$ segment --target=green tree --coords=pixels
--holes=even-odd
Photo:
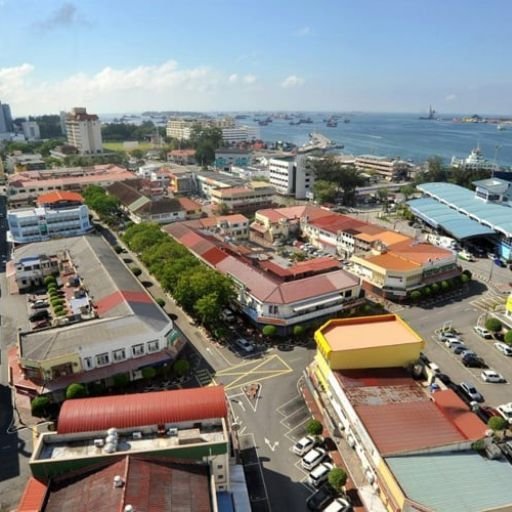
[[[450,283],[448,281],[444,280],[440,283],[441,289],[444,293],[450,289]]]
[[[335,467],[335,468],[331,469],[328,475],[328,482],[330,486],[338,492],[341,492],[347,481],[348,477],[347,473],[344,469]]]
[[[488,420],[487,424],[489,428],[495,432],[503,431],[504,430],[508,428],[508,423],[503,417],[499,416],[493,416]]]
[[[404,197],[406,201],[416,192],[416,188],[415,186],[411,184],[406,184],[408,185],[405,185],[400,188],[400,192]]]
[[[412,301],[414,302],[418,302],[422,297],[422,293],[418,290],[415,290],[411,292],[410,296]]]
[[[188,374],[190,370],[190,364],[188,360],[184,359],[179,359],[174,363],[173,368],[175,373],[179,378]]]
[[[273,325],[266,325],[262,328],[262,332],[264,336],[271,337],[275,336],[277,332],[277,328]]]
[[[48,287],[53,284],[54,285],[56,286],[57,285],[56,281],[56,277],[52,275],[45,277],[44,282],[47,287]]]
[[[485,324],[485,328],[490,331],[496,333],[501,331],[503,326],[502,322],[496,318],[492,317],[486,320]]]
[[[507,344],[512,346],[512,330],[509,330],[505,335],[504,340]]]
[[[466,284],[470,282],[471,278],[466,274],[462,273],[460,277],[461,281],[462,284]]]
[[[42,417],[46,416],[48,407],[50,404],[50,399],[46,396],[36,396],[31,402],[31,410],[33,416]]]
[[[87,395],[87,391],[86,387],[82,384],[78,383],[71,383],[66,389],[66,394],[65,392],[66,399],[72,399],[85,397]]]
[[[322,434],[323,430],[323,426],[321,422],[315,419],[310,419],[306,425],[306,431],[308,435],[316,436],[320,436]]]
[[[313,188],[314,192],[314,197],[316,201],[320,204],[331,203],[335,202],[338,191],[336,186],[334,183],[324,180],[320,179],[315,181]]]
[[[304,334],[305,330],[303,326],[301,325],[295,325],[293,328],[293,335],[296,337],[300,337]]]
[[[156,302],[160,307],[164,308],[166,303],[164,299],[162,298],[156,298]]]
[[[201,142],[196,148],[195,158],[198,164],[204,167],[212,164],[215,160],[215,147],[211,143],[207,142]]]
[[[196,302],[194,306],[194,310],[201,322],[202,323],[208,325],[214,324],[218,322],[220,315],[222,310],[219,304],[217,292],[211,292],[199,298]]]
[[[142,376],[144,379],[149,380],[155,378],[156,374],[157,373],[155,368],[150,366],[148,367],[146,367],[141,370]]]
[[[389,203],[389,189],[387,188],[380,188],[378,189],[377,190],[377,196],[380,202],[383,204],[384,208],[384,212],[387,213],[389,208],[388,209]]]
[[[425,286],[421,291],[425,297],[428,297],[432,295],[432,290],[429,286]]]
[[[440,289],[440,285],[437,283],[433,283],[431,286],[432,292],[434,295],[439,293]]]
[[[128,373],[121,373],[113,376],[113,383],[116,388],[126,388],[130,382],[130,378]]]

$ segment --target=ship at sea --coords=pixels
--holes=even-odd
[[[427,116],[420,116],[419,119],[422,120],[435,120],[439,119],[436,117],[436,110],[431,107],[433,106],[429,105],[429,109],[428,114]]]

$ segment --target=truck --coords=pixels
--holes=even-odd
[[[434,234],[426,234],[426,241],[433,245],[447,249],[456,250],[459,248],[457,243],[455,239],[445,236],[438,235]]]

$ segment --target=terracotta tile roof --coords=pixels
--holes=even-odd
[[[195,201],[185,197],[180,197],[182,198],[177,198],[183,208],[184,209],[188,211],[195,210],[201,210],[201,205]]]
[[[334,215],[330,210],[308,205],[304,206],[295,206],[276,209],[267,209],[259,210],[257,214],[268,218],[272,222],[277,222],[282,219],[294,220],[306,216],[308,217],[310,221],[323,217]]]
[[[214,267],[223,260],[229,256],[220,249],[215,246],[202,254],[203,259],[207,262]]]
[[[65,191],[56,191],[41,195],[37,198],[37,204],[41,205],[46,204],[50,204],[62,201],[77,202],[83,203],[84,200],[81,194],[73,192]]]
[[[309,224],[332,233],[336,233],[350,229],[355,229],[356,231],[361,227],[365,225],[366,223],[357,219],[347,216],[335,213],[331,213],[331,215],[325,216],[315,219],[309,221]]]
[[[392,252],[388,252],[382,254],[365,258],[366,261],[373,264],[381,267],[388,270],[393,270],[404,271],[413,270],[421,267],[421,264],[410,260],[406,258]]]
[[[413,240],[409,237],[400,233],[392,231],[383,231],[376,233],[362,233],[355,235],[355,238],[365,241],[370,243],[375,241],[379,241],[383,243],[388,246],[401,242],[412,242]]]
[[[390,247],[390,251],[393,253],[409,259],[420,264],[424,264],[430,261],[435,261],[441,259],[449,258],[453,256],[453,251],[425,243],[416,243],[412,240],[394,244]]]
[[[273,273],[280,277],[286,278],[287,277],[297,276],[308,273],[315,273],[324,272],[328,270],[332,270],[337,268],[341,268],[341,264],[338,261],[328,257],[323,257],[297,263],[289,267],[283,267],[271,260],[261,262],[260,267],[265,270]]]
[[[47,486],[33,477],[30,477],[26,485],[22,496],[18,505],[17,512],[40,512],[43,508],[47,492]]]
[[[42,512],[103,512],[122,511],[129,504],[137,511],[158,512],[163,511],[178,510],[200,512],[211,512],[209,474],[207,466],[180,462],[161,458],[147,458],[127,456],[122,459],[107,466],[77,470],[52,482],[49,499]],[[122,488],[113,488],[113,480],[116,475],[121,475],[125,482]]]

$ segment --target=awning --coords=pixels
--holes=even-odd
[[[293,308],[294,311],[301,311],[314,307],[338,301],[343,298],[342,297],[341,295],[337,295],[337,296],[324,299],[320,300],[310,303],[298,306]]]

